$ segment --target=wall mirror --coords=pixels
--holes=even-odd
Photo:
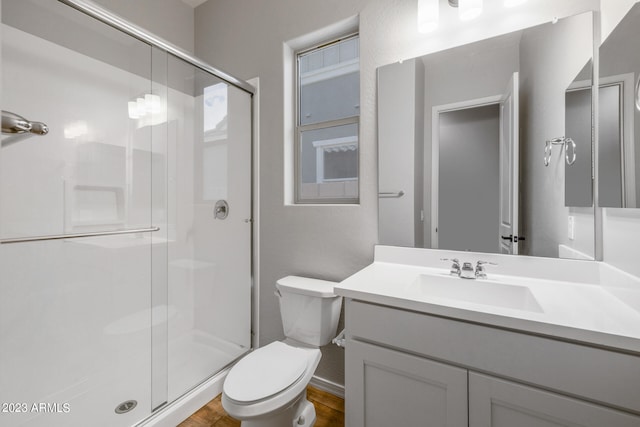
[[[635,132],[635,124],[640,122],[640,55],[638,51],[638,38],[640,34],[640,4],[636,3],[600,46],[599,107],[599,156],[598,160],[599,174],[598,182],[599,194],[599,207],[615,207],[636,208],[640,206],[640,132]]]
[[[573,204],[565,197],[565,178],[572,159],[591,162],[591,109],[589,105],[587,119],[575,133],[576,147],[566,142],[569,130],[566,126],[567,96],[580,81],[591,82],[591,60],[593,52],[593,14],[589,12],[492,38],[380,67],[378,73],[379,242],[388,245],[568,258],[594,259],[594,209],[591,203]],[[576,178],[581,186],[590,190],[592,183],[590,170],[583,178]]]

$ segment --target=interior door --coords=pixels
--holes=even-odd
[[[500,213],[499,242],[501,254],[519,254],[518,219],[519,181],[519,167],[518,163],[519,153],[519,93],[519,74],[515,72],[509,82],[500,103]]]

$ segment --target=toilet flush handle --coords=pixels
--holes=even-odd
[[[282,295],[279,289],[277,289],[274,291],[274,295],[279,298],[283,297],[282,296]]]

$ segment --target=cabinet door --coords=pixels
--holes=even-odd
[[[558,426],[585,427],[640,427],[640,417],[635,416],[597,405],[549,392],[470,372],[469,377],[469,427],[554,427]]]
[[[462,369],[381,347],[350,340],[346,346],[346,427],[380,427],[401,426],[424,427],[467,427],[467,371]]]

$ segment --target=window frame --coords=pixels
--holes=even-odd
[[[334,37],[327,41],[294,52],[294,79],[295,83],[294,90],[294,168],[294,204],[301,205],[315,205],[338,204],[342,205],[359,204],[360,196],[360,112],[356,115],[343,118],[324,121],[305,125],[301,124],[301,116],[300,112],[301,102],[300,56],[353,38],[358,38],[358,84],[360,84],[361,70],[360,65],[359,32],[355,31],[338,37]],[[356,197],[322,198],[301,198],[301,140],[304,132],[341,126],[356,124],[357,130],[357,175],[355,179],[346,179],[342,181],[350,181],[357,180],[358,190]]]

